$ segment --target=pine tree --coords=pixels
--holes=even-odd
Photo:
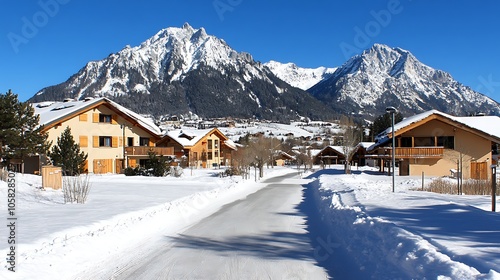
[[[25,158],[31,155],[37,154],[44,154],[50,145],[47,141],[48,134],[42,132],[43,127],[39,126],[39,116],[34,114],[34,109],[28,102],[20,102],[17,95],[13,93],[9,90],[6,94],[0,94],[0,156],[2,163],[7,164],[12,158],[20,159],[23,163]]]
[[[16,108],[18,103],[16,94],[15,96],[10,90],[5,94],[0,94],[0,149],[2,152],[2,159],[6,158],[8,154],[8,145],[15,142],[16,138],[16,131],[15,129],[18,125],[18,120],[16,116]]]
[[[67,126],[61,135],[62,136],[57,138],[57,144],[53,146],[51,150],[48,154],[52,161],[55,166],[59,166],[63,169],[63,174],[70,176],[78,175],[84,172],[85,164],[88,155],[82,151],[80,151],[79,145],[75,143],[74,139],[71,133],[71,129]]]
[[[149,151],[148,154],[148,159],[146,163],[146,173],[151,176],[160,177],[168,175],[170,172],[170,165],[169,163],[163,155],[159,156],[153,151]]]
[[[392,123],[391,115],[390,113],[386,113],[376,118],[371,126],[371,136],[374,137],[388,128],[391,127]],[[395,119],[395,124],[403,120],[403,115],[399,112],[397,112],[394,117]]]

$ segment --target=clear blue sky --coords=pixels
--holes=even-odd
[[[165,27],[181,27],[186,21],[195,28],[204,27],[208,34],[224,39],[234,50],[252,53],[255,60],[266,62],[272,59],[281,62],[293,62],[302,67],[340,66],[352,55],[370,47],[374,43],[380,43],[409,50],[422,62],[432,67],[449,72],[455,79],[500,102],[500,1],[493,0],[475,1],[395,0],[296,1],[250,0],[157,0],[134,1],[97,0],[26,0],[22,1],[1,1],[3,14],[0,18],[0,93],[11,89],[24,101],[44,87],[63,82],[92,60],[100,60],[128,45],[136,46]]]

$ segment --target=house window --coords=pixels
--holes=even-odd
[[[437,146],[446,148],[447,149],[454,149],[454,137],[452,136],[441,136],[437,138]]]
[[[102,147],[111,147],[112,145],[112,137],[108,136],[100,136],[99,139],[99,146]]]
[[[134,138],[132,137],[128,137],[127,140],[127,146],[129,147],[134,146]]]
[[[193,152],[193,160],[198,160],[198,153],[197,152]]]
[[[212,160],[213,158],[213,153],[212,152],[208,152],[207,154],[208,158],[208,160]]]
[[[415,137],[414,140],[415,147],[432,147],[436,146],[434,142],[435,138],[433,137]]]
[[[217,149],[218,149],[218,140],[216,140],[218,139],[214,140],[214,148]]]
[[[139,159],[139,166],[144,167],[150,163],[150,159]]]
[[[215,152],[214,150],[214,157],[217,158],[219,157],[219,154],[217,149]]]
[[[494,143],[492,145],[492,154],[494,155],[498,155],[498,144]]]
[[[102,123],[111,123],[112,121],[112,117],[111,115],[103,114],[99,114],[99,122]]]
[[[412,138],[410,137],[401,137],[401,147],[412,147]]]
[[[142,146],[149,146],[149,141],[150,139],[146,137],[140,137],[139,141],[139,145]]]
[[[208,150],[212,150],[213,146],[212,145],[212,141],[210,138],[208,141]]]

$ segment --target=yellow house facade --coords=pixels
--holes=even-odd
[[[236,145],[217,128],[211,129],[190,130],[184,129],[180,130],[178,129],[167,132],[161,140],[156,145],[160,147],[170,147],[174,149],[174,152],[177,159],[184,159],[184,165],[187,166],[204,168],[211,167],[231,165],[232,151],[236,150]]]
[[[89,98],[80,101],[52,102],[45,102],[33,104],[35,111],[40,117],[40,123],[48,134],[48,141],[52,141],[53,145],[57,143],[57,139],[67,127],[70,127],[74,140],[79,144],[82,151],[88,154],[86,168],[88,172],[97,174],[108,173],[121,173],[124,167],[137,165],[141,159],[145,159],[149,150],[153,149],[157,154],[172,155],[172,149],[159,149],[153,146],[161,137],[161,130],[151,121],[106,98]]]
[[[500,118],[495,116],[455,117],[438,111],[432,110],[406,119],[395,125],[396,160],[399,164],[399,174],[417,176],[424,174],[430,176],[441,176],[452,175],[460,171],[463,179],[491,179],[491,165],[497,164],[497,155],[496,146],[500,141]],[[377,142],[368,149],[374,158],[378,158],[381,166],[391,161],[392,149],[392,128],[388,129],[377,136]]]

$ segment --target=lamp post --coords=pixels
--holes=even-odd
[[[397,111],[395,107],[391,106],[386,108],[386,112],[391,114],[392,130],[392,192],[396,191],[395,190],[395,140],[394,121],[394,116],[396,112]]]
[[[491,193],[492,201],[492,212],[496,212],[496,165],[491,165],[492,173],[492,195]]]
[[[121,124],[120,127],[122,130],[122,155],[123,157],[122,168],[127,168],[127,164],[125,142],[125,130],[126,126],[125,124]]]

